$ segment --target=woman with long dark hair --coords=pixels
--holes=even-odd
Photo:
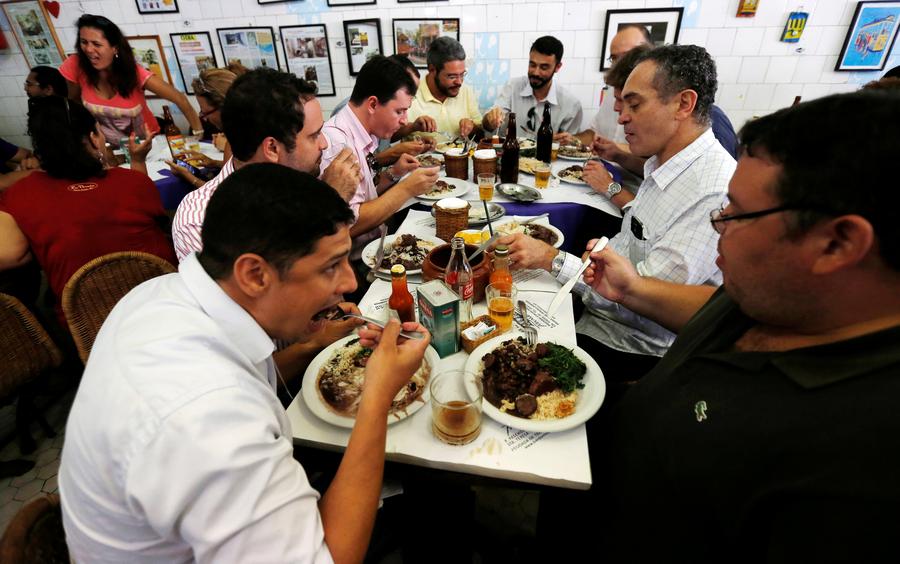
[[[151,133],[156,133],[161,129],[148,107],[143,93],[145,89],[175,104],[185,116],[194,132],[202,133],[202,126],[197,113],[185,95],[136,63],[132,49],[116,24],[103,16],[86,14],[77,19],[78,37],[76,45],[76,54],[69,56],[59,70],[69,83],[69,98],[81,102],[94,115],[106,140],[114,145],[132,132],[142,136],[145,123]]]
[[[28,125],[34,150],[42,169],[35,171],[0,194],[0,270],[17,267],[35,258],[47,275],[51,290],[59,297],[67,281],[76,270],[89,261],[105,254],[121,251],[141,251],[150,253],[177,264],[173,248],[162,227],[167,221],[158,190],[145,174],[122,168],[106,168],[104,162],[104,141],[93,115],[82,106],[60,97],[34,97],[29,101]],[[139,146],[132,144],[132,158],[142,161],[151,147],[148,141]],[[56,307],[62,326],[67,326],[61,310]]]

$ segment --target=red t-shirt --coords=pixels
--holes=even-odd
[[[10,214],[27,238],[32,253],[47,275],[50,287],[59,299],[66,283],[81,266],[95,258],[110,253],[122,251],[141,251],[153,254],[177,265],[173,248],[156,219],[165,216],[158,190],[146,175],[126,169],[116,168],[107,171],[106,176],[79,182],[51,177],[45,172],[35,171],[0,194],[0,209]],[[65,328],[65,321],[58,303],[57,312]]]

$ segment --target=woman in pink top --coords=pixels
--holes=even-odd
[[[136,63],[131,47],[116,24],[103,16],[86,14],[77,19],[78,36],[76,47],[77,54],[69,56],[60,68],[61,73],[69,82],[69,98],[81,102],[94,115],[107,142],[114,144],[132,132],[142,135],[145,123],[153,134],[159,132],[159,125],[148,107],[143,93],[145,89],[175,104],[187,118],[193,131],[197,134],[202,133],[202,126],[197,113],[185,95]]]

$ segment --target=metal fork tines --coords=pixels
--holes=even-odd
[[[538,330],[529,322],[527,314],[527,308],[525,302],[522,300],[518,300],[518,305],[523,322],[522,330],[527,344],[532,346],[537,344],[538,338]]]

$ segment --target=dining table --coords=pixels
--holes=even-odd
[[[473,442],[462,446],[447,445],[432,435],[430,406],[424,406],[405,418],[392,421],[388,428],[385,451],[386,460],[422,467],[526,483],[581,490],[589,489],[592,482],[586,430],[583,423],[564,431],[552,432],[524,431],[484,416],[481,433]],[[537,327],[540,341],[551,341],[570,347],[576,346],[575,323],[572,298],[568,295],[553,315],[547,311],[560,285],[548,272],[527,270],[515,272],[514,279],[519,299],[526,303],[530,322]],[[310,407],[309,402],[318,401],[317,394],[300,394],[294,398],[286,410],[292,426],[295,446],[339,452],[346,448],[352,429],[327,422]],[[387,319],[387,304],[391,291],[391,282],[376,278],[358,305],[363,314],[379,319]],[[434,220],[427,211],[410,210],[397,232],[414,234],[422,238],[435,238]],[[463,368],[470,356],[464,350],[439,359],[431,374]],[[422,275],[410,275],[407,280],[410,293],[415,297]],[[523,319],[516,311],[510,339],[523,327]],[[487,313],[486,303],[473,304],[473,317]],[[327,348],[322,354],[330,354]]]

